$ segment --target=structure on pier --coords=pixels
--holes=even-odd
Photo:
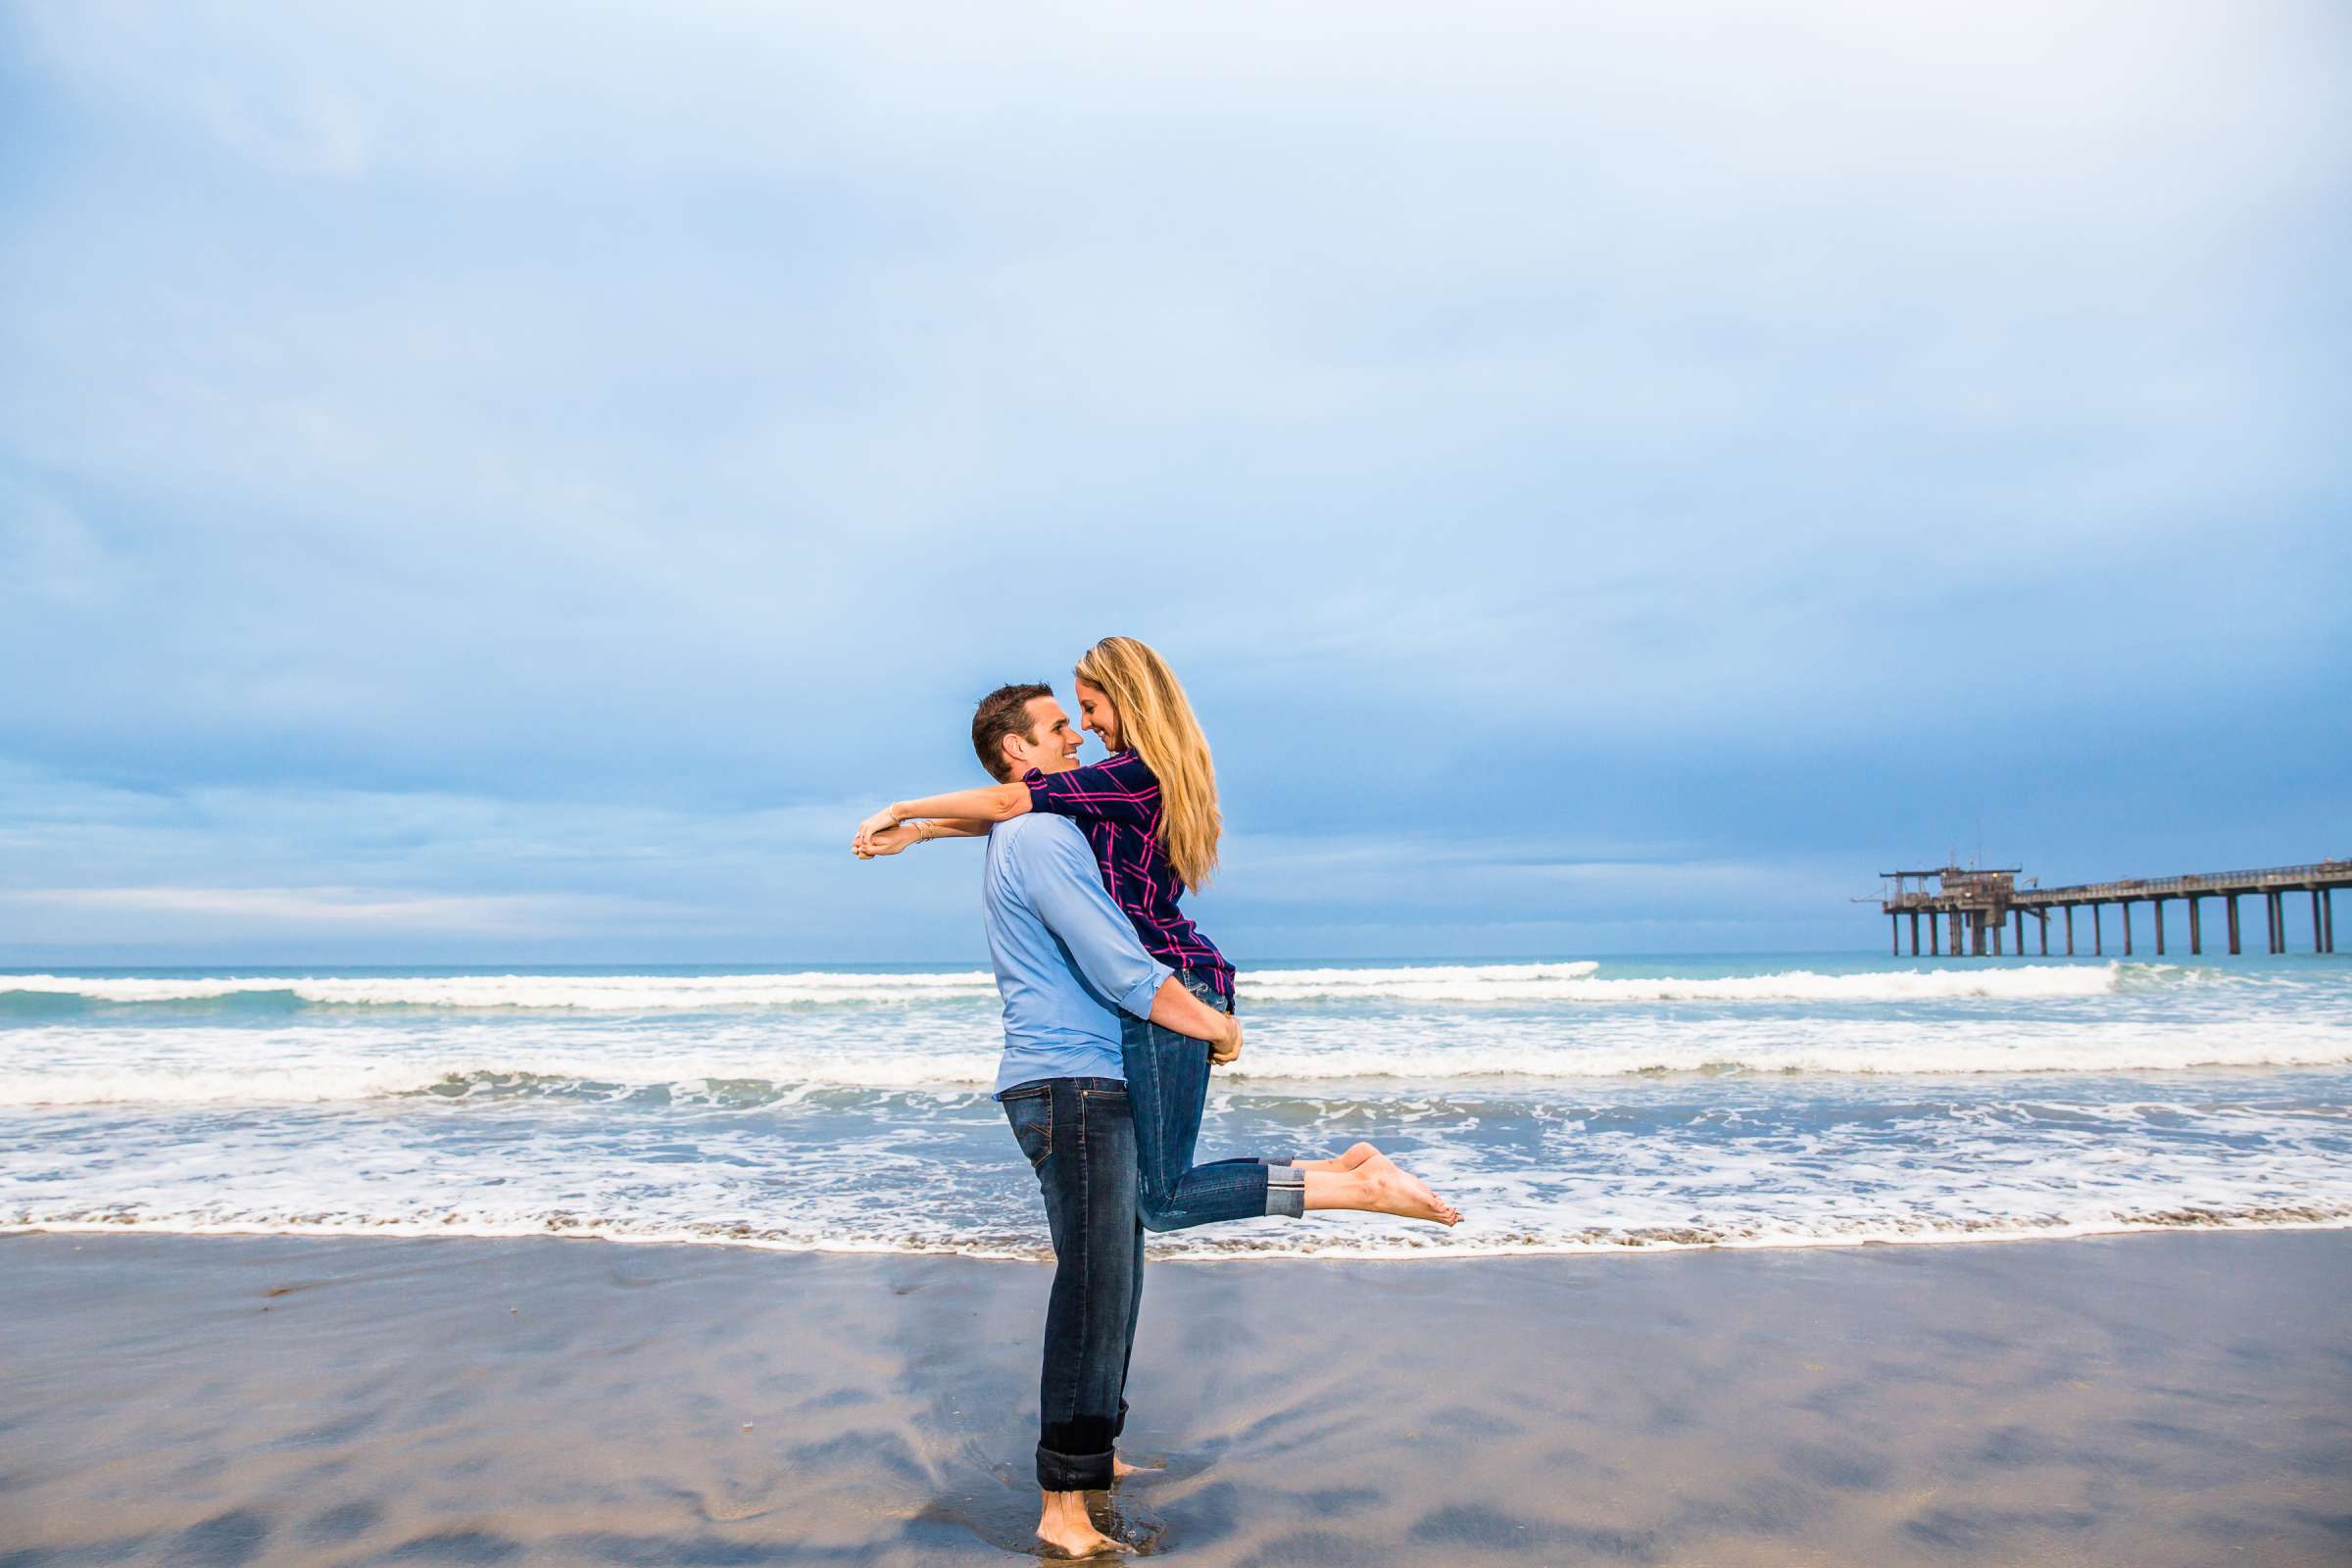
[[[2310,894],[2314,953],[2333,953],[2332,892],[2352,884],[2352,861],[2329,859],[2303,865],[2044,888],[2016,882],[2022,867],[1981,869],[1952,866],[1880,873],[1891,886],[1881,906],[1890,919],[1894,956],[1901,956],[1904,919],[1908,917],[1911,956],[1922,954],[1921,925],[1925,916],[1929,955],[2001,956],[2004,932],[2014,925],[2016,954],[2025,955],[2029,918],[2036,924],[2042,956],[2051,954],[2051,916],[2063,914],[2064,954],[2076,955],[2075,910],[2088,907],[2092,954],[2104,956],[2102,908],[2109,904],[2120,907],[2124,956],[2134,954],[2132,905],[2150,906],[2156,955],[2166,954],[2165,902],[2185,903],[2190,954],[2202,954],[2200,900],[2220,897],[2227,911],[2228,953],[2240,954],[2239,899],[2259,895],[2264,899],[2270,954],[2285,953],[2284,898],[2293,893]]]

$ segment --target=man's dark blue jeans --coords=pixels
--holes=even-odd
[[[1138,1216],[1136,1140],[1127,1087],[1115,1078],[1051,1078],[1017,1086],[1000,1097],[1013,1133],[1039,1179],[1057,1263],[1047,1313],[1036,1468],[1040,1488],[1054,1492],[1105,1489],[1111,1483],[1114,1446],[1127,1410],[1123,1395],[1143,1283],[1143,1226]]]

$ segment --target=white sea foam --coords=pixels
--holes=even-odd
[[[2121,965],[1834,974],[1795,970],[1756,976],[1593,978],[1597,963],[1545,966],[1555,972],[1534,973],[1508,967],[1456,971],[1380,971],[1378,979],[1360,983],[1342,978],[1361,971],[1268,971],[1244,977],[1242,1001],[1338,999],[1370,995],[1413,1002],[1498,1002],[1622,1004],[1674,1002],[1875,1004],[1985,999],[2048,999],[2103,996],[2118,988]]]
[[[14,992],[122,1004],[215,1001],[241,996],[287,996],[316,1006],[561,1010],[615,1013],[994,1001],[995,983],[987,971],[883,974],[821,972],[713,976],[568,975],[153,978],[149,977],[0,976],[0,998]],[[1448,1004],[1805,1003],[1850,1004],[2082,998],[2112,994],[2126,979],[2122,963],[1910,970],[1839,974],[1798,969],[1761,975],[1599,977],[1597,961],[1561,963],[1245,970],[1238,983],[1242,1004],[1387,1000]],[[2159,966],[2132,966],[2143,984],[2161,973]]]
[[[1738,1114],[1685,1120],[1657,1113],[1613,1131],[1583,1119],[1520,1124],[1505,1145],[1485,1148],[1469,1133],[1488,1113],[1463,1108],[1396,1149],[1470,1216],[1453,1232],[1367,1215],[1250,1221],[1153,1238],[1155,1254],[1172,1257],[1445,1257],[1728,1246],[1756,1248],[2019,1240],[2180,1227],[2304,1227],[2352,1225],[2352,1180],[2343,1157],[2344,1117],[2287,1107],[2160,1102],[1991,1102],[1913,1106],[1894,1116],[1856,1102],[1837,1116]],[[142,1138],[107,1121],[0,1147],[0,1227],[403,1236],[562,1236],[845,1251],[942,1252],[1033,1259],[1046,1253],[1034,1190],[992,1109],[922,1129],[875,1117],[813,1143],[787,1126],[718,1122],[617,1140],[569,1120],[514,1123],[475,1143],[418,1144],[398,1121],[346,1115],[302,1127],[225,1126],[199,1160],[166,1128]],[[1272,1124],[1226,1122],[1220,1131],[1262,1138]],[[682,1143],[703,1157],[678,1162]]]
[[[0,1056],[0,1107],[88,1104],[282,1104],[427,1095],[478,1099],[525,1095],[606,1100],[656,1090],[673,1099],[754,1105],[833,1088],[969,1094],[995,1082],[999,1041],[984,1028],[937,1029],[884,1046],[868,1032],[810,1039],[747,1027],[728,1034],[665,1031],[602,1040],[583,1026],[520,1033],[510,1024],[368,1045],[346,1028],[155,1030],[135,1053],[93,1028],[17,1032],[46,1037],[39,1054],[20,1049]],[[1619,1019],[1586,1030],[1497,1026],[1434,1035],[1411,1022],[1309,1019],[1261,1024],[1236,1066],[1219,1069],[1217,1081],[1255,1093],[1312,1098],[1337,1082],[1387,1082],[1391,1094],[1475,1081],[1529,1083],[1667,1074],[1892,1076],[2164,1072],[2199,1068],[2310,1067],[2352,1062],[2352,1025],[2332,1019],[2034,1022]]]
[[[1707,1245],[1776,1247],[2063,1236],[2161,1226],[2345,1224],[2352,1203],[2352,972],[2328,964],[1834,965],[1783,959],[1727,974],[1728,963],[1423,965],[1257,971],[1244,976],[1245,1057],[1213,1080],[1202,1153],[1330,1152],[1374,1137],[1472,1214],[1454,1233],[1377,1220],[1256,1221],[1154,1240],[1163,1256],[1447,1256]],[[46,978],[59,988],[113,987],[112,1002],[0,997],[0,1225],[395,1235],[566,1235],[785,1248],[1040,1256],[1044,1245],[1035,1193],[989,1100],[1002,1038],[985,975],[215,977],[195,984],[231,1001],[205,1006],[186,981]],[[299,1001],[296,986],[393,1005]],[[149,1009],[142,1000],[174,988],[190,1005]],[[837,995],[907,1004],[796,1004]],[[282,993],[249,1005],[221,988]]]
[[[777,1078],[765,1075],[784,1069],[770,1061],[760,1071],[691,1062],[615,1064],[572,1057],[520,1062],[468,1059],[445,1063],[345,1060],[291,1066],[121,1069],[95,1072],[0,1072],[0,1106],[58,1106],[81,1104],[281,1104],[357,1101],[391,1096],[488,1097],[512,1090],[593,1099],[657,1089],[682,1100],[733,1099],[760,1102],[794,1098],[812,1089],[839,1087],[971,1092],[993,1083],[999,1061],[995,1055],[967,1054],[950,1058],[880,1054],[829,1063],[820,1071]]]
[[[2208,1205],[2144,1214],[2117,1213],[2073,1220],[2027,1216],[1949,1223],[1899,1216],[1860,1216],[1812,1229],[1687,1224],[1645,1229],[1592,1229],[1548,1235],[1528,1231],[1497,1238],[1360,1225],[1346,1233],[1281,1240],[1184,1233],[1150,1243],[1154,1260],[1207,1262],[1265,1260],[1392,1261],[1670,1251],[1718,1248],[1751,1250],[2053,1241],[2175,1230],[2328,1230],[2352,1228],[2352,1201],[2282,1208],[2271,1204],[2240,1210]],[[824,1232],[808,1225],[753,1226],[738,1222],[667,1224],[618,1217],[582,1218],[579,1214],[390,1218],[224,1214],[215,1207],[199,1213],[119,1211],[100,1218],[0,1218],[0,1233],[282,1235],[328,1237],[509,1239],[557,1237],[643,1245],[719,1246],[778,1251],[961,1256],[982,1260],[1047,1262],[1054,1255],[1043,1243],[1000,1234],[972,1239]]]
[[[31,976],[0,977],[0,996],[12,991],[120,1004],[210,1001],[238,996],[290,995],[302,1002],[328,1006],[399,1006],[478,1009],[509,1008],[626,1012],[900,1002],[995,996],[994,979],[988,971],[903,974],[808,973],[710,976],[622,975],[586,977],[565,975],[175,978]]]

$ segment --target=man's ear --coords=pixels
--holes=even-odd
[[[1001,767],[998,774],[998,782],[1010,782],[1019,778],[1024,770],[1022,757],[1015,749],[1016,744],[1026,744],[1026,738],[1014,732],[1008,732],[1000,738],[1000,752]]]

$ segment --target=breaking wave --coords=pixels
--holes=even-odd
[[[43,974],[0,977],[0,1016],[55,1016],[82,1008],[199,1004],[242,1004],[261,1010],[377,1007],[631,1013],[992,1002],[996,987],[988,971],[886,974],[816,972],[711,976],[612,975],[91,977]],[[2127,981],[2149,984],[2167,976],[2166,966],[2106,964],[1931,969],[1843,974],[1795,969],[1766,975],[1599,977],[1597,961],[1585,962],[1247,970],[1238,982],[1241,1004],[1378,1001],[1459,1004],[1797,1003],[1852,1004],[2084,998],[2111,994]]]
[[[1925,1025],[1907,1037],[1878,1026],[1710,1035],[1660,1028],[1647,1038],[1592,1044],[1508,1038],[1470,1044],[1365,1043],[1326,1050],[1304,1045],[1251,1046],[1238,1065],[1219,1069],[1216,1083],[1250,1094],[1357,1081],[1386,1081],[1395,1093],[1477,1081],[1529,1081],[1652,1077],[1947,1076],[2142,1072],[2217,1068],[2327,1066],[2352,1062],[2352,1031],[2332,1024],[2272,1024],[2161,1028],[2123,1024],[2010,1030]],[[545,1099],[744,1107],[792,1102],[828,1089],[975,1095],[994,1083],[1000,1057],[993,1048],[925,1053],[868,1051],[813,1055],[783,1050],[698,1053],[689,1048],[641,1054],[363,1056],[355,1054],[231,1063],[218,1059],[0,1070],[0,1108],[106,1104],[270,1104],[404,1099],[419,1102]]]
[[[1918,963],[1771,957],[1264,968],[1242,975],[1245,1054],[1211,1080],[1206,1152],[1321,1154],[1372,1138],[1470,1216],[1452,1233],[1364,1218],[1250,1221],[1153,1239],[1167,1257],[1403,1257],[2016,1240],[2143,1229],[2352,1225],[2352,971],[2331,961]],[[1039,1257],[1046,1241],[1034,1184],[988,1097],[1003,1045],[993,982],[983,973],[679,969],[662,972],[0,975],[0,1228],[577,1238],[786,1249]]]

